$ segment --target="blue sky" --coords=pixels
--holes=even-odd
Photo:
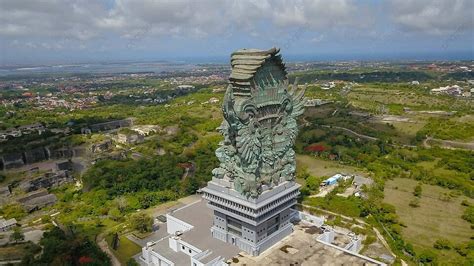
[[[227,60],[230,52],[242,47],[267,49],[273,46],[280,47],[286,58],[323,60],[340,59],[474,59],[474,0],[388,0],[384,1],[322,0],[254,0],[197,0],[193,1],[133,0],[105,0],[101,1],[69,0],[0,0],[0,65],[21,64],[43,64],[130,60],[134,61],[167,59],[200,60]]]

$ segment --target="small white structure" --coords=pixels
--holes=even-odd
[[[12,218],[8,220],[3,219],[5,218],[0,218],[0,231],[3,232],[7,231],[11,229],[17,225],[17,222],[15,218]]]
[[[195,87],[191,85],[180,85],[179,84],[178,89],[182,89],[189,90],[196,88]]]
[[[434,89],[431,90],[432,95],[433,94],[445,94],[453,96],[461,96],[463,91],[461,87],[457,85],[448,86],[450,85],[447,86]]]
[[[211,104],[220,102],[219,101],[219,99],[217,98],[213,97],[208,100],[208,102]]]
[[[332,176],[325,180],[321,183],[321,186],[328,186],[336,184],[339,180],[343,180],[345,181],[351,178],[351,176],[350,175],[340,174],[336,174]]]
[[[309,223],[318,227],[321,227],[325,222],[325,218],[323,217],[316,216],[300,211],[298,211],[298,218],[303,222]]]
[[[152,133],[156,133],[160,131],[161,130],[160,126],[154,125],[140,125],[138,126],[132,126],[130,129],[136,132],[141,135],[146,136],[150,135]]]

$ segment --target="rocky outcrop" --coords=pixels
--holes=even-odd
[[[74,182],[74,178],[70,175],[68,171],[60,171],[53,173],[47,173],[44,175],[31,180],[25,180],[19,184],[19,188],[25,192],[29,192],[38,190],[44,188],[49,189],[47,188],[52,188],[60,186],[69,183]]]
[[[21,167],[25,165],[25,162],[22,153],[10,153],[12,154],[7,154],[1,157],[0,162],[1,165],[0,166],[2,170],[14,168],[19,167]]]
[[[45,148],[41,147],[23,152],[24,162],[26,164],[30,164],[42,161],[49,159],[46,151]]]
[[[28,150],[22,152],[5,154],[0,156],[0,170],[6,170],[16,168],[35,163],[47,160],[54,159],[71,159],[71,158],[84,156],[86,153],[86,149],[83,147],[65,147],[40,147]]]

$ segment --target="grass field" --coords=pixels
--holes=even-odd
[[[15,245],[8,246],[2,247],[0,247],[0,261],[13,260],[20,260],[24,257],[25,250],[24,250],[27,245],[28,244],[19,244]]]
[[[322,159],[307,155],[297,155],[296,162],[297,160],[297,167],[307,167],[308,173],[312,175],[317,177],[324,176],[331,176],[338,173],[346,173],[350,174],[355,173],[363,175],[367,174],[363,171],[351,166],[343,165],[333,161],[322,160]]]
[[[135,243],[129,240],[125,235],[121,235],[119,238],[119,245],[117,249],[118,250],[111,249],[114,254],[121,263],[123,265],[127,265],[127,261],[135,255],[141,252],[141,247]]]
[[[394,128],[398,131],[403,134],[405,134],[411,136],[415,136],[418,131],[422,129],[425,123],[419,122],[413,123],[415,122],[404,122],[394,121],[389,123],[396,127]]]
[[[438,239],[444,238],[450,240],[453,244],[457,244],[467,242],[473,234],[469,223],[461,218],[465,207],[461,205],[461,201],[465,199],[470,201],[472,205],[473,201],[464,196],[456,196],[447,201],[441,199],[442,196],[450,193],[450,190],[436,186],[426,185],[422,185],[422,194],[420,200],[420,206],[416,208],[410,207],[409,202],[416,198],[413,194],[414,187],[419,183],[416,180],[397,178],[386,183],[384,193],[385,197],[384,201],[395,206],[398,215],[402,223],[406,225],[402,230],[402,234],[405,239],[415,247],[415,250],[432,249],[434,242]],[[438,252],[438,258],[441,262],[459,256],[453,251]]]

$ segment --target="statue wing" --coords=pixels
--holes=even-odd
[[[261,151],[261,144],[259,138],[259,131],[254,125],[253,127],[252,122],[249,125],[241,127],[237,134],[236,141],[236,146],[238,151],[241,156],[241,159],[245,161],[248,164],[257,158]]]
[[[304,98],[304,94],[306,89],[306,83],[302,89],[299,89],[297,85],[297,79],[295,79],[295,81],[292,87],[289,91],[289,93],[293,106],[292,113],[291,111],[291,115],[295,120],[296,118],[304,113],[304,105],[306,101],[306,98]]]
[[[306,85],[301,89],[298,88],[297,83],[297,78],[292,87],[289,91],[289,96],[291,100],[292,104],[292,109],[288,116],[286,120],[286,126],[288,130],[286,133],[289,140],[290,145],[293,145],[296,139],[298,132],[298,128],[297,121],[298,117],[304,113],[304,105],[307,99],[303,97],[306,89]]]

